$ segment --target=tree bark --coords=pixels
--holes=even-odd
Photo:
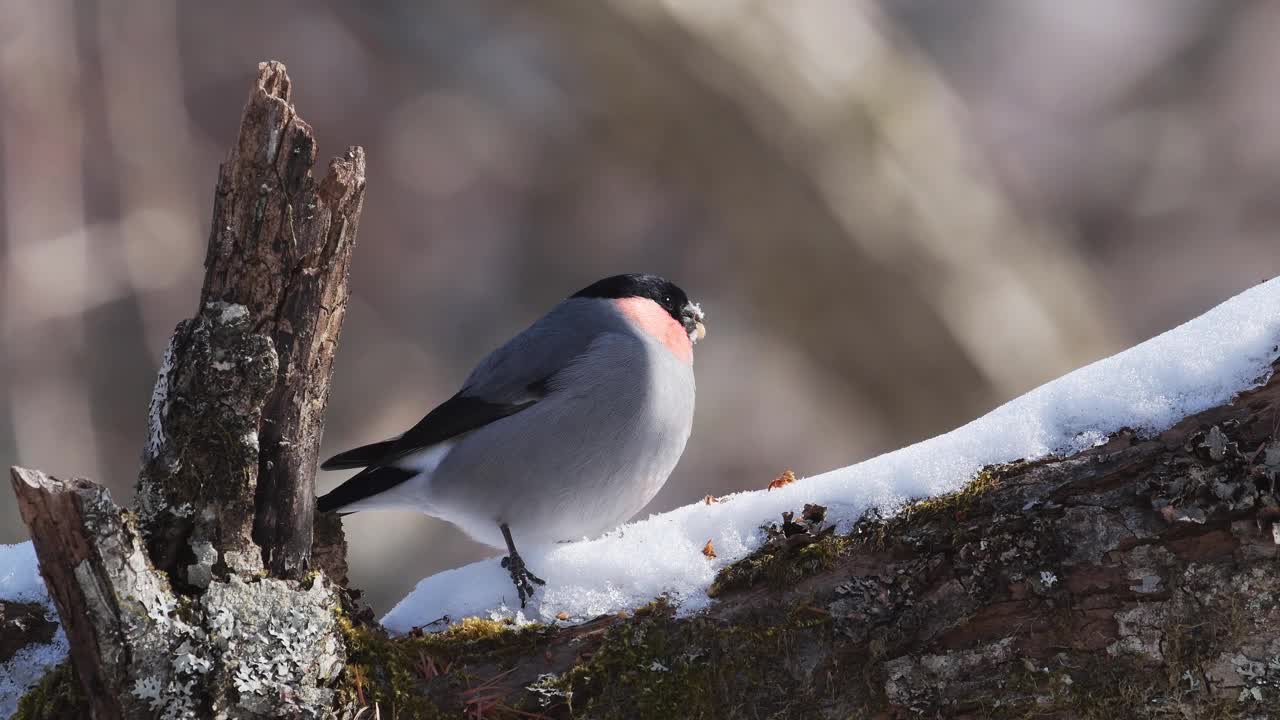
[[[219,560],[229,568],[251,572],[259,561],[250,557],[255,541],[269,570],[278,577],[297,578],[308,569],[312,541],[313,481],[334,354],[348,298],[347,275],[364,194],[364,153],[357,147],[331,162],[329,174],[318,184],[310,174],[317,155],[314,133],[289,104],[291,84],[282,64],[264,63],[243,117],[238,140],[220,171],[200,302],[201,316],[180,326],[174,337],[178,364],[168,354],[156,392],[161,405],[152,407],[152,434],[138,488],[149,510],[159,513],[147,525],[162,567],[172,569],[175,553],[190,542],[210,542],[220,550]],[[222,377],[227,362],[191,345],[202,318],[213,324],[231,324],[230,335],[209,351],[247,360],[252,366],[232,368],[233,378]],[[208,487],[197,479],[219,473],[235,481],[219,485],[217,503],[200,502]],[[178,509],[213,506],[218,517],[194,521]],[[214,390],[234,397],[234,413],[222,405],[201,403]],[[217,468],[178,462],[189,454],[221,465]],[[227,565],[226,551],[237,553]]]
[[[38,471],[15,468],[10,470],[21,516],[32,532],[46,585],[57,608],[70,644],[72,659],[95,718],[104,719],[145,716],[149,699],[134,692],[135,685],[149,677],[164,677],[164,670],[170,663],[171,644],[160,630],[175,621],[169,615],[176,602],[163,575],[152,566],[137,530],[111,499],[107,489],[81,478],[63,483]]]
[[[149,411],[149,433],[138,484],[136,515],[115,506],[106,490],[85,479],[62,482],[35,471],[13,468],[13,484],[47,584],[70,642],[72,663],[97,718],[320,716],[335,702],[331,684],[343,667],[345,653],[337,622],[338,597],[330,580],[309,573],[313,546],[313,480],[332,365],[348,296],[347,275],[364,193],[364,152],[356,146],[331,162],[328,175],[318,183],[310,173],[316,157],[315,135],[289,104],[290,82],[283,64],[261,63],[235,145],[220,172],[200,303],[196,316],[179,324],[162,361]],[[328,522],[318,554],[325,569],[346,575],[340,527]]]
[[[290,81],[278,63],[261,80],[246,110],[238,142],[220,173],[200,306],[233,303],[246,307],[254,331],[270,337],[279,361],[274,385],[265,402],[259,444],[254,536],[273,575],[295,578],[307,570],[312,543],[313,483],[333,362],[348,297],[347,276],[364,194],[364,151],[353,147],[343,159],[332,160],[328,175],[318,184],[310,174],[316,158],[315,134],[290,106]]]

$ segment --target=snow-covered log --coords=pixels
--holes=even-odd
[[[350,661],[370,702],[411,714],[450,708],[592,718],[748,717],[1163,718],[1280,717],[1280,503],[1277,491],[1280,463],[1280,278],[1253,288],[1172,332],[1052,382],[951,433],[827,475],[771,482],[772,488],[720,498],[633,523],[600,539],[534,550],[549,588],[530,609],[535,624],[503,603],[504,586],[492,560],[429,577],[383,621],[402,638],[357,634]]]

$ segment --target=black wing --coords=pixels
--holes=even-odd
[[[334,456],[321,464],[323,469],[365,468],[319,501],[320,511],[329,511],[387,490],[414,476],[416,472],[395,467],[396,461],[416,451],[430,447],[526,409],[550,392],[550,380],[588,348],[599,333],[600,321],[593,306],[579,303],[562,303],[544,317],[484,358],[466,379],[462,391],[432,411],[401,437],[353,449]]]
[[[322,513],[328,513],[360,500],[380,493],[390,489],[414,476],[417,472],[392,466],[382,467],[368,467],[347,480],[342,484],[317,500],[317,510]],[[344,515],[349,513],[339,513]]]
[[[397,438],[348,450],[325,461],[321,466],[325,470],[362,467],[366,468],[318,500],[319,512],[328,512],[385,491],[413,477],[418,472],[397,467],[390,463],[418,450],[425,449],[530,407],[536,400],[510,404],[494,403],[459,394],[434,409],[407,432]]]
[[[519,412],[533,405],[536,400],[510,404],[494,403],[460,394],[454,396],[434,409],[400,437],[355,448],[338,454],[325,461],[320,467],[325,470],[331,470],[366,467],[385,463],[416,451],[436,445],[444,441]]]

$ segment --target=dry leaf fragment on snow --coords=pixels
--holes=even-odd
[[[787,470],[769,483],[768,490],[771,490],[783,487],[796,481],[796,477],[793,471]]]
[[[713,544],[711,539],[709,539],[702,550],[702,554],[709,559],[712,559],[717,557],[716,553],[714,549]]]
[[[704,504],[708,505],[715,504],[719,502],[718,498],[712,495],[708,494],[703,499]]]
[[[566,612],[562,611],[556,614],[556,619],[559,620],[564,621],[569,619],[570,615]]]

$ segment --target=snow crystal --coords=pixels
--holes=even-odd
[[[0,718],[8,718],[13,715],[22,696],[29,688],[33,686],[55,665],[61,662],[67,656],[69,646],[63,629],[59,626],[51,643],[25,647],[17,652],[6,663],[0,663]]]
[[[63,629],[59,627],[50,643],[25,647],[0,666],[0,718],[9,718],[16,710],[18,701],[26,690],[35,684],[51,666],[63,660],[69,650]],[[33,545],[28,542],[15,545],[0,545],[0,602],[43,603],[46,607],[46,618],[56,621],[57,616],[38,571],[38,565]]]
[[[1103,442],[1108,435],[1126,427],[1148,434],[1160,432],[1186,416],[1223,403],[1264,380],[1280,350],[1280,278],[1252,288],[1191,321],[1127,351],[1085,367],[1038,388],[949,433],[855,465],[798,481],[776,490],[737,493],[712,504],[697,503],[626,525],[591,541],[520,549],[530,569],[548,581],[525,611],[531,618],[553,623],[558,613],[581,619],[637,607],[665,593],[687,614],[710,604],[706,591],[717,571],[757,548],[763,539],[759,526],[809,502],[829,506],[828,516],[845,530],[869,507],[891,512],[908,500],[957,490],[986,465],[1078,451]],[[516,606],[513,584],[494,558],[428,577],[382,619],[391,631],[404,632],[446,616],[456,619]],[[701,551],[710,539],[718,555],[711,560]]]

